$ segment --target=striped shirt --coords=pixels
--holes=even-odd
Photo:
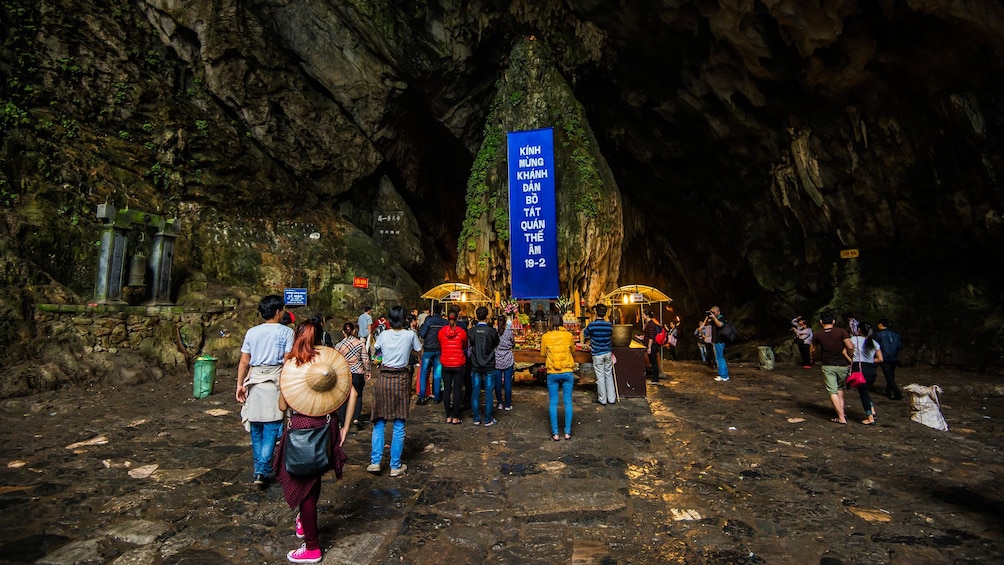
[[[583,334],[590,342],[590,347],[592,354],[597,355],[609,353],[612,351],[612,339],[613,327],[611,323],[604,319],[600,318],[593,321],[583,330]]]

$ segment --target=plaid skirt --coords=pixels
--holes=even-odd
[[[410,398],[412,390],[412,373],[408,368],[396,369],[381,369],[374,388],[374,398],[371,416],[372,420],[382,419],[391,420],[408,418],[410,409]]]

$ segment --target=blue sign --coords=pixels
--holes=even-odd
[[[556,298],[559,294],[556,210],[553,139],[553,128],[507,133],[508,157],[510,229],[510,265],[513,297],[526,299],[541,298]]]
[[[284,302],[286,306],[307,306],[307,288],[286,288],[284,291]]]

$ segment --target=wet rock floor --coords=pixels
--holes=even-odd
[[[943,388],[942,409],[951,431],[942,432],[911,421],[909,399],[895,402],[875,392],[878,425],[865,427],[858,393],[847,394],[849,426],[835,425],[818,369],[733,367],[730,383],[714,383],[712,370],[697,362],[665,363],[670,379],[647,387],[648,396],[599,406],[591,379],[583,377],[575,388],[573,440],[550,440],[546,388],[531,381],[516,384],[512,411],[497,413],[497,427],[474,427],[467,412],[463,426],[445,425],[441,404],[415,406],[407,425],[406,475],[391,479],[386,468],[379,477],[367,473],[370,428],[350,435],[345,449],[350,458],[343,480],[325,480],[318,512],[324,564],[404,563],[747,564],[1004,563],[1004,379],[900,368],[899,383],[939,384]],[[276,485],[261,493],[252,488],[250,444],[233,397],[233,372],[221,369],[212,397],[192,399],[190,380],[120,388],[76,388],[0,402],[0,563],[235,564],[286,563],[285,552],[300,545],[293,533],[293,516]]]

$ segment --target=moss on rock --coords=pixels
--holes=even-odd
[[[619,190],[590,130],[582,107],[555,66],[549,48],[541,42],[523,39],[511,50],[508,69],[497,83],[497,91],[484,127],[483,141],[471,170],[466,193],[467,210],[458,244],[457,274],[492,296],[496,291],[505,297],[510,294],[508,180],[507,157],[504,147],[505,132],[552,127],[554,132],[559,274],[563,295],[578,292],[591,303],[617,284],[622,237],[622,213]]]

